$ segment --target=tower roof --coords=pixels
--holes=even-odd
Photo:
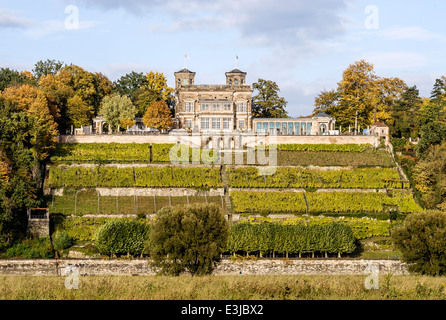
[[[313,117],[321,117],[319,118],[326,117],[330,118],[332,117],[327,114],[323,112],[321,112],[317,114]]]
[[[246,72],[244,72],[238,69],[239,68],[234,68],[234,69],[226,73],[226,74],[233,73],[237,73],[246,74]]]
[[[184,68],[180,70],[174,73],[195,73],[186,68]]]

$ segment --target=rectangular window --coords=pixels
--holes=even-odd
[[[209,129],[210,125],[209,118],[202,118],[201,121],[201,129],[204,130]]]
[[[192,120],[188,119],[187,121],[186,119],[186,127],[187,129],[191,129],[192,127]]]
[[[295,135],[299,135],[299,129],[300,125],[299,127],[299,122],[295,122],[294,124],[295,128],[294,129],[294,133]]]
[[[307,123],[307,135],[311,135],[312,127],[312,123]]]
[[[294,123],[290,122],[288,124],[288,135],[293,135],[293,124]]]
[[[273,134],[274,132],[274,122],[269,122],[269,130],[270,134]]]
[[[239,129],[244,129],[244,128],[245,124],[244,126],[245,122],[244,120],[239,120]]]
[[[257,132],[262,132],[262,123],[258,122],[257,122],[256,126],[257,128]]]
[[[231,119],[229,118],[224,118],[223,121],[223,129],[226,130],[230,130],[231,128]]]
[[[212,110],[215,111],[219,111],[220,109],[220,104],[213,104],[212,106]]]
[[[302,122],[301,125],[301,135],[305,135],[306,133],[306,123]]]
[[[238,103],[237,106],[237,111],[240,112],[246,112],[246,104],[244,103]]]
[[[212,121],[212,129],[220,129],[221,127],[221,122],[220,118],[213,118]]]
[[[266,132],[264,133],[268,132],[268,124],[269,123],[265,122],[263,124],[263,132]]]
[[[284,122],[282,124],[282,133],[283,135],[287,135],[287,124],[288,123]]]
[[[201,104],[201,111],[209,111],[209,104]]]
[[[280,127],[280,122],[276,122],[276,134],[280,134],[281,130],[280,131],[281,125]]]
[[[224,111],[231,111],[231,104],[230,103],[227,103],[223,104]]]
[[[185,112],[193,112],[193,103],[190,103],[186,102],[185,105]]]

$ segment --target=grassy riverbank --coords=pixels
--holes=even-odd
[[[369,290],[365,288],[366,275],[362,276],[215,276],[193,277],[185,276],[175,277],[153,276],[80,276],[78,290],[69,290],[65,288],[65,277],[0,276],[0,300],[41,300],[45,299],[60,300],[140,300],[258,300],[311,300],[316,299],[341,300],[394,300],[398,299],[429,300],[446,299],[446,277],[403,276],[379,275],[379,289],[373,289]]]

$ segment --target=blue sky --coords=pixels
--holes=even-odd
[[[286,1],[248,0],[197,0],[193,1],[171,0],[68,0],[12,1],[0,0],[0,66],[20,70],[31,70],[38,60],[54,59],[78,65],[92,72],[102,72],[113,81],[131,71],[142,72],[157,71],[165,74],[173,87],[173,73],[183,67],[185,53],[190,57],[186,62],[188,68],[197,72],[195,83],[212,84],[225,83],[224,73],[234,68],[238,54],[238,67],[247,73],[247,83],[253,83],[260,78],[276,81],[281,90],[280,94],[288,101],[289,116],[309,115],[314,107],[314,98],[322,90],[335,88],[341,79],[343,70],[356,61],[362,59],[374,64],[376,73],[380,76],[402,78],[409,86],[416,85],[422,96],[429,96],[436,78],[446,74],[446,18],[446,0],[413,1],[316,0],[311,1],[295,0]],[[78,12],[79,24],[73,29],[72,11],[70,6],[74,6]]]

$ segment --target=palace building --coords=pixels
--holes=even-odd
[[[177,129],[205,132],[231,132],[235,131],[246,132],[262,132],[277,135],[321,135],[334,134],[336,120],[325,113],[320,113],[313,117],[303,118],[276,118],[270,119],[252,118],[252,87],[246,83],[246,73],[236,68],[226,73],[226,84],[213,85],[209,84],[195,84],[195,72],[184,68],[175,73],[175,95],[176,103],[175,110],[177,125]]]
[[[185,68],[175,73],[175,91],[176,99],[175,114],[178,121],[178,129],[187,129],[195,131],[232,131],[236,130],[245,131],[252,130],[252,90],[251,86],[246,84],[246,73],[236,68],[226,73],[226,84],[216,85],[205,84],[195,85],[195,73]]]

